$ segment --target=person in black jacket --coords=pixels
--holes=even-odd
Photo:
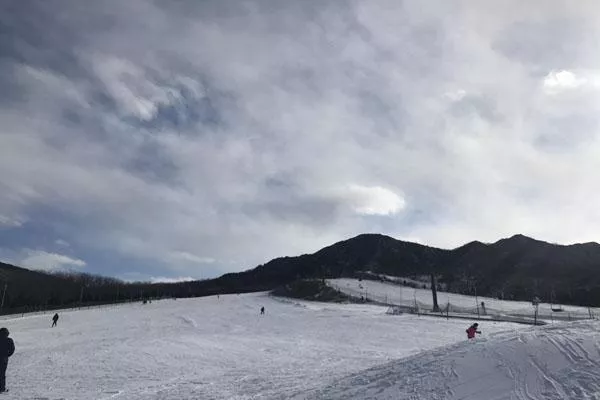
[[[15,350],[15,346],[13,340],[9,336],[9,332],[7,328],[3,327],[4,328],[0,328],[0,392],[6,392],[6,371],[9,357],[13,355]]]
[[[59,315],[56,313],[55,313],[52,319],[53,323],[52,322],[52,327],[53,327],[57,326],[58,318],[59,320]]]

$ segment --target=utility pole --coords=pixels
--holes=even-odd
[[[469,286],[469,294],[474,293],[475,300],[478,319],[480,319],[480,309],[478,299],[476,281],[474,277],[470,276],[467,281]]]
[[[0,309],[3,309],[5,300],[5,297],[7,289],[7,283],[5,283],[4,288],[4,289],[1,302]]]
[[[478,319],[480,319],[480,311],[478,299],[477,292],[477,288],[475,283],[474,289],[475,293],[475,298],[477,309]]]
[[[533,298],[532,304],[534,308],[534,326],[537,325],[538,312],[540,300],[537,296]]]
[[[435,312],[440,312],[440,309],[438,304],[437,291],[437,285],[436,278],[434,273],[431,273],[430,278],[431,276],[431,286],[433,301],[433,307],[432,311]]]
[[[403,289],[401,284],[399,287],[399,297],[400,295],[399,303],[400,305],[404,304],[402,303],[403,297]]]
[[[417,315],[420,315],[419,309],[416,297],[416,289],[413,289],[414,306],[415,309],[417,313]]]

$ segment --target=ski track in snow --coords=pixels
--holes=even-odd
[[[472,341],[465,340],[467,321],[402,315],[385,315],[386,306],[316,303],[277,298],[259,293],[254,294],[158,301],[146,305],[132,304],[109,308],[62,312],[58,328],[50,328],[50,314],[3,320],[17,344],[17,351],[9,363],[7,382],[10,391],[1,397],[8,399],[67,400],[82,399],[119,400],[222,399],[244,400],[285,399],[354,399],[463,400],[600,399],[600,322],[582,321],[535,327],[494,322],[482,322],[483,335]],[[259,316],[260,306],[265,306],[267,315]]]
[[[86,310],[62,311],[58,327],[51,329],[51,314],[33,315],[2,320],[16,343],[17,351],[10,360],[7,375],[8,392],[2,399],[72,400],[77,399],[121,400],[218,399],[242,400],[302,398],[347,376],[431,349],[464,340],[467,321],[449,321],[409,315],[391,316],[385,314],[386,306],[316,303],[274,298],[263,293],[202,298],[154,301],[144,306],[140,303]],[[497,323],[487,325],[486,334],[523,328],[514,324]],[[260,306],[265,306],[267,315],[259,316]],[[391,388],[396,379],[390,375],[387,379]]]

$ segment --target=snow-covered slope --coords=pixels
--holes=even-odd
[[[432,295],[429,289],[417,289],[380,281],[349,279],[344,278],[328,280],[329,285],[347,294],[357,297],[363,296],[382,303],[408,306],[412,306],[417,302],[418,306],[430,310],[432,306]],[[438,300],[440,307],[444,308],[449,302],[453,311],[477,314],[479,305],[479,311],[482,315],[484,311],[481,306],[482,301],[485,306],[485,313],[528,317],[533,318],[534,308],[530,302],[501,300],[490,298],[469,296],[444,292],[438,292]],[[560,306],[563,312],[552,312],[552,304],[540,303],[537,317],[550,321],[554,319],[585,319],[590,317],[590,311],[593,317],[599,315],[599,310],[567,305]]]
[[[297,397],[304,399],[408,399],[412,400],[425,399],[471,400],[528,399],[600,399],[600,347],[599,336],[600,324],[596,322],[577,322],[551,326],[530,328],[523,331],[492,335],[488,338],[452,345],[354,374],[322,389]]]
[[[50,328],[50,314],[0,321],[8,327],[16,343],[17,353],[10,359],[7,377],[9,392],[4,399],[114,399],[118,400],[155,399],[287,399],[294,395],[301,398],[346,376],[441,346],[464,341],[467,321],[445,320],[407,315],[385,316],[385,307],[365,305],[340,305],[279,300],[263,294],[249,294],[182,300],[165,300],[145,305],[135,304],[101,309],[63,312],[57,328]],[[482,327],[486,337],[500,331],[520,329],[524,327],[503,323],[487,323]],[[260,316],[258,310],[264,304],[267,315]]]

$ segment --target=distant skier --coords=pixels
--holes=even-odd
[[[9,357],[13,355],[15,350],[14,341],[9,337],[9,332],[7,328],[4,327],[0,329],[0,392],[6,392],[6,371]]]
[[[476,334],[481,334],[481,331],[478,330],[478,323],[475,323],[469,327],[466,331],[468,339],[474,339]]]
[[[261,315],[264,315],[265,313],[265,309],[264,307],[265,306],[261,307],[260,312]]]
[[[55,313],[52,319],[53,323],[52,322],[52,327],[53,327],[57,326],[58,318],[59,320],[59,315],[56,313]]]

